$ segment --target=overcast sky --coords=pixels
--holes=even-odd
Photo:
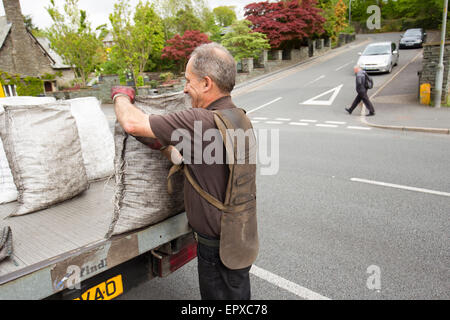
[[[79,0],[79,8],[87,11],[89,20],[94,28],[98,26],[109,22],[108,17],[113,10],[113,6],[116,1],[112,0]],[[42,29],[51,26],[51,20],[44,7],[49,6],[50,0],[20,0],[23,15],[31,15],[33,24]],[[259,2],[264,0],[206,0],[209,5],[210,9],[220,6],[229,5],[236,6],[236,11],[239,19],[243,19],[243,7],[248,4],[254,2]],[[0,16],[4,15],[3,3],[0,1]],[[139,1],[137,0],[128,0],[133,8]],[[55,0],[57,5],[65,2],[62,0]]]

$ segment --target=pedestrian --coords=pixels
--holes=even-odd
[[[200,162],[185,150],[180,150],[184,160],[183,168],[185,176],[184,190],[185,208],[189,224],[194,232],[197,240],[198,272],[201,299],[213,300],[220,299],[249,300],[251,295],[249,271],[258,253],[258,240],[256,214],[256,164],[248,164],[226,163],[227,148],[221,140],[223,160],[210,163],[204,159]],[[112,93],[117,119],[126,132],[136,137],[158,139],[146,144],[155,149],[173,150],[179,141],[172,141],[172,132],[181,129],[190,136],[201,135],[208,130],[217,130],[220,136],[223,128],[218,128],[218,123],[227,124],[227,128],[234,125],[235,129],[252,130],[251,123],[244,111],[233,104],[231,94],[235,84],[236,64],[234,59],[227,49],[215,42],[199,46],[193,51],[186,67],[184,92],[191,97],[192,108],[179,112],[162,115],[146,115],[133,105],[134,90],[124,87],[113,87]],[[191,151],[198,149],[198,139],[193,138]],[[202,152],[208,145],[209,141],[201,141]],[[201,126],[201,134],[195,131]]]
[[[354,68],[354,72],[356,76],[356,87],[357,95],[352,104],[350,108],[344,108],[350,115],[360,102],[363,101],[364,105],[368,108],[369,112],[366,116],[375,116],[375,111],[373,105],[370,100],[367,94],[368,89],[372,87],[368,84],[372,81],[371,79],[363,69],[357,64]]]

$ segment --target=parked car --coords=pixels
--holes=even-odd
[[[405,48],[417,48],[417,47],[421,48],[425,42],[426,40],[426,32],[421,28],[416,28],[412,29],[409,29],[402,35],[399,43],[399,47],[400,49]]]
[[[399,53],[397,47],[395,43],[391,41],[386,42],[382,42],[372,43],[366,46],[365,50],[361,53],[357,63],[362,69],[368,72],[386,72],[391,73],[393,66],[397,65],[399,58]]]

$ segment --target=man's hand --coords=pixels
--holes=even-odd
[[[133,88],[124,86],[113,86],[111,89],[111,98],[113,101],[114,103],[114,98],[117,96],[127,96],[130,100],[130,101],[133,105],[135,101],[135,91]]]

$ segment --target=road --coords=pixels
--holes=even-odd
[[[251,274],[253,299],[450,299],[448,238],[450,203],[449,161],[450,157],[449,139],[447,135],[392,131],[366,127],[360,120],[357,108],[351,117],[343,109],[351,104],[355,94],[353,68],[359,53],[368,42],[380,40],[399,40],[399,33],[373,35],[365,42],[356,43],[338,54],[334,53],[235,90],[232,97],[236,104],[247,110],[259,138],[268,133],[276,143],[264,153],[270,161],[259,165],[257,179],[259,228],[261,250]],[[122,295],[119,299],[199,299],[198,279],[195,260],[165,279],[155,279],[141,285]],[[392,75],[412,60],[422,49],[400,50],[400,59],[392,74],[375,75],[373,93],[384,85],[392,91],[388,82]],[[260,139],[260,145],[271,145]]]

